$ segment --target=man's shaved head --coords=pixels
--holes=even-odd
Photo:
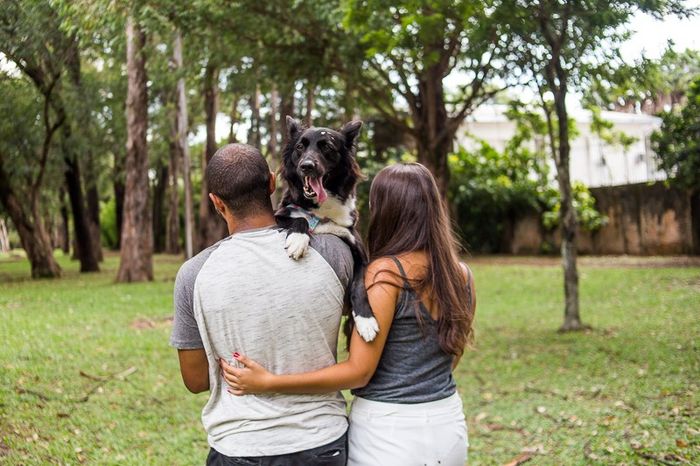
[[[258,150],[251,146],[243,144],[228,144],[217,151],[207,165],[205,174],[208,190],[222,200],[234,215],[241,217],[272,209],[269,190],[270,172],[267,162]]]

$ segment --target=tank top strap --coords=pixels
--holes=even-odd
[[[401,276],[404,282],[404,287],[407,289],[411,289],[411,286],[407,276],[403,267],[401,263],[396,256],[390,256],[393,261],[394,261],[398,268]]]

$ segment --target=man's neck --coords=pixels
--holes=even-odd
[[[249,230],[260,229],[273,226],[276,224],[273,214],[264,214],[253,216],[242,219],[235,219],[229,216],[225,219],[228,227],[229,235]]]

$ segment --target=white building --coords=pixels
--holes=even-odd
[[[571,160],[570,165],[572,181],[578,180],[590,187],[621,185],[665,179],[666,174],[658,169],[650,144],[650,134],[661,126],[660,118],[647,115],[604,111],[600,113],[602,118],[613,123],[612,131],[621,132],[636,139],[630,147],[625,149],[619,145],[608,145],[590,130],[591,112],[583,109],[570,110],[570,118],[575,119],[578,135],[571,142]],[[463,129],[458,135],[457,143],[467,148],[475,147],[477,140],[484,140],[501,152],[514,134],[516,125],[505,116],[507,105],[482,105],[463,123]]]

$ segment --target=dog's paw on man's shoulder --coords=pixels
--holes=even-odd
[[[303,233],[298,233],[294,232],[289,234],[286,239],[285,248],[289,257],[295,260],[297,260],[304,256],[307,252],[310,240],[310,235]]]
[[[373,341],[376,337],[379,331],[379,325],[374,316],[364,317],[357,315],[353,313],[353,318],[355,327],[361,337],[367,342]]]

